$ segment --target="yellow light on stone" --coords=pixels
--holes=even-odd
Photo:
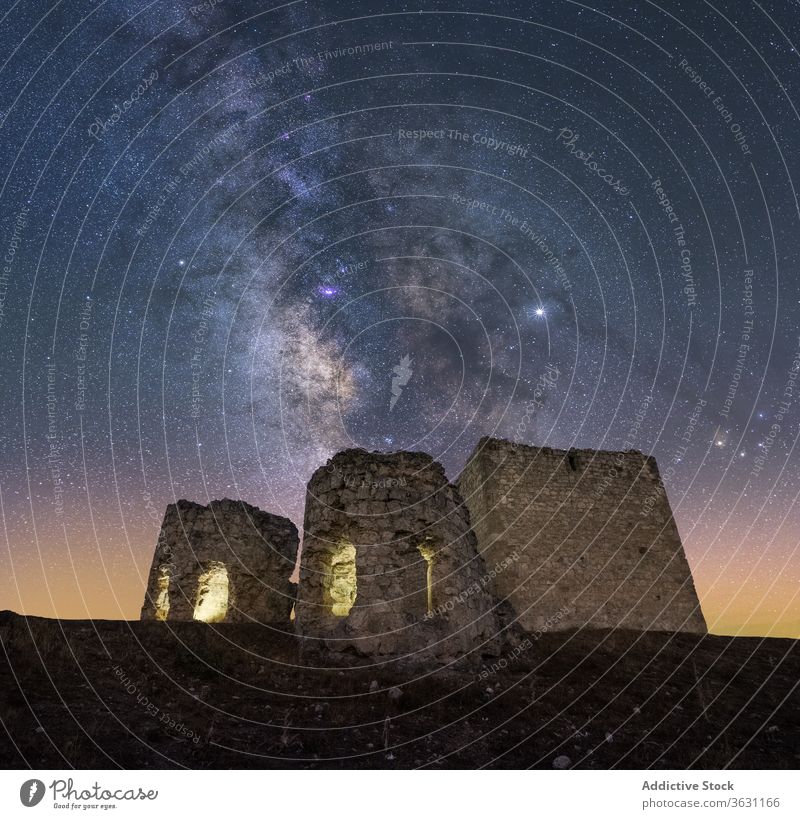
[[[430,614],[433,612],[432,594],[432,573],[435,560],[435,550],[432,545],[425,543],[418,547],[419,551],[427,565],[426,579],[427,591],[427,613]]]
[[[214,562],[208,565],[207,571],[202,574],[198,580],[197,594],[193,617],[196,620],[208,623],[216,623],[224,621],[227,614],[229,597],[229,581],[227,569],[223,563]]]
[[[332,555],[328,579],[328,592],[331,602],[331,610],[334,615],[341,617],[347,616],[355,602],[357,594],[356,553],[355,547],[349,544],[342,543]]]
[[[170,605],[169,594],[170,572],[168,565],[159,567],[159,576],[157,582],[157,594],[155,602],[155,618],[160,621],[166,621],[168,616]]]

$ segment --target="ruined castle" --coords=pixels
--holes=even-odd
[[[353,448],[337,454],[315,472],[308,484],[298,585],[291,582],[299,547],[298,531],[292,522],[236,500],[213,501],[207,507],[181,500],[167,508],[149,576],[141,619],[257,623],[283,630],[296,630],[309,644],[371,656],[450,658],[491,651],[508,628],[533,632],[584,627],[703,632],[707,631],[689,568],[655,460],[636,451],[557,450],[484,437],[478,444],[455,484],[449,482],[441,465],[422,452],[376,453]]]

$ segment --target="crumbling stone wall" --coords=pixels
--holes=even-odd
[[[199,619],[209,622],[254,622],[290,628],[290,613],[294,600],[294,586],[289,579],[295,564],[299,538],[295,525],[288,519],[267,513],[244,502],[225,499],[211,502],[207,507],[183,499],[167,507],[150,571],[140,619],[185,620]]]
[[[634,451],[556,450],[483,437],[467,463],[457,483],[466,503],[485,561],[496,564],[512,552],[520,556],[492,577],[492,590],[498,598],[510,601],[523,628],[532,631],[586,626],[705,632],[706,627],[679,535],[655,459]]]
[[[457,489],[449,483],[442,467],[427,454],[412,452],[381,454],[352,449],[340,452],[314,473],[308,485],[296,620],[299,633],[330,649],[351,649],[368,656],[385,655],[448,659],[492,650],[497,626],[485,577],[486,572]]]

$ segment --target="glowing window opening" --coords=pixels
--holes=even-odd
[[[331,611],[335,616],[344,617],[348,616],[357,596],[356,551],[355,547],[349,544],[343,543],[338,546],[337,550],[333,553],[329,567],[328,580],[328,592],[331,602]]]
[[[209,564],[207,570],[199,576],[193,619],[199,621],[209,623],[216,623],[224,621],[228,611],[229,593],[229,581],[227,569],[223,563],[214,562]]]
[[[169,592],[170,574],[170,570],[169,566],[159,566],[159,575],[157,581],[155,607],[155,616],[156,620],[163,621],[167,621],[170,605]]]
[[[431,544],[422,544],[417,548],[427,565],[426,576],[427,598],[427,614],[433,614],[432,588],[432,577],[433,567],[435,560],[435,550]]]

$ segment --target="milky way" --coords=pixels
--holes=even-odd
[[[796,439],[800,430],[797,154],[800,22],[793,2],[741,3],[720,10],[708,3],[307,2],[265,7],[254,2],[144,3],[13,4],[2,19],[2,253],[0,330],[3,346],[2,514],[9,567],[0,580],[0,608],[60,616],[136,617],[163,508],[175,499],[239,498],[302,523],[305,485],[312,471],[341,447],[425,450],[442,462],[453,480],[481,435],[496,435],[540,445],[642,450],[658,458],[710,627],[723,632],[800,634]]]

